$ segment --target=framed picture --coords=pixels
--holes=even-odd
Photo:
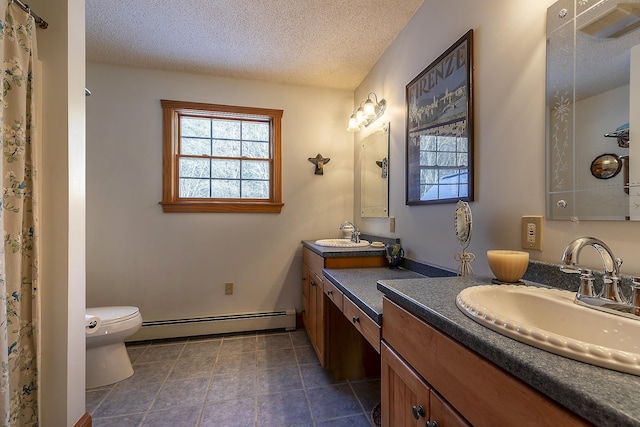
[[[406,87],[407,121],[406,132],[406,205],[442,203],[452,203],[473,200],[473,115],[472,88],[473,30],[470,30],[409,83]]]

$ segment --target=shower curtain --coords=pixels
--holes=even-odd
[[[0,96],[0,121],[2,125],[2,158],[0,162],[0,175],[2,179],[2,199],[0,203],[0,226],[3,230],[4,244],[0,246],[0,348],[5,348],[0,353],[0,424],[7,426],[38,426],[38,404],[39,364],[37,319],[39,315],[39,301],[37,279],[38,254],[36,250],[37,224],[38,219],[35,214],[36,171],[34,166],[35,154],[33,87],[33,61],[35,54],[35,20],[17,5],[5,0],[0,8],[0,26],[3,84]]]

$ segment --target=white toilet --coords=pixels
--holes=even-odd
[[[134,372],[126,349],[123,341],[138,331],[143,323],[138,307],[126,306],[111,306],[104,307],[86,308],[86,315],[100,318],[98,330],[86,334],[86,388],[93,388],[114,383],[130,377]]]

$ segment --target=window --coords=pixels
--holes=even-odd
[[[281,126],[282,110],[277,110],[162,100],[163,116],[163,199],[161,203],[164,212],[254,212],[279,213],[282,207],[281,174]]]

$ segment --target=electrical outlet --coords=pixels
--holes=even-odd
[[[389,217],[389,230],[391,233],[395,233],[396,222],[395,221],[395,217],[391,216],[393,217]]]
[[[233,295],[234,285],[234,283],[232,282],[226,282],[225,285],[225,295]]]
[[[522,248],[542,251],[542,237],[543,231],[542,220],[543,216],[522,216]]]

